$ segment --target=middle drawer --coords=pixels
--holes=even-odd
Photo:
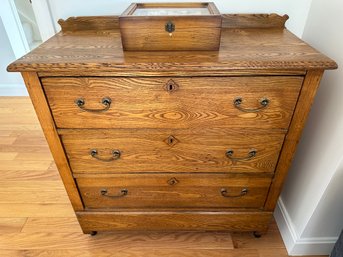
[[[116,173],[139,172],[239,172],[270,173],[274,171],[284,138],[284,133],[270,131],[213,129],[206,128],[199,130],[136,129],[91,130],[59,130],[73,173]]]

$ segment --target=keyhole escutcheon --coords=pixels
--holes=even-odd
[[[174,141],[173,137],[169,137],[168,140],[168,142],[170,145],[173,144],[173,140]]]
[[[179,86],[174,80],[170,79],[165,85],[165,90],[168,92],[173,92],[177,90],[178,90]]]
[[[164,141],[166,144],[172,147],[173,146],[179,142],[177,138],[172,135],[171,135],[167,137]]]

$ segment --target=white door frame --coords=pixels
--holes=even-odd
[[[5,0],[2,4],[2,8],[0,8],[0,16],[3,22],[5,29],[13,50],[15,57],[19,58],[24,55],[30,50],[23,29],[13,0]]]
[[[17,59],[21,57],[30,51],[30,49],[23,29],[21,23],[14,0],[6,0],[1,3],[0,16],[3,22],[5,29],[13,50],[14,54]],[[46,0],[32,0],[32,5],[35,16],[40,33],[43,41],[48,39],[55,34],[55,30],[53,24],[50,11],[49,6]]]
[[[51,12],[49,6],[49,4],[47,0],[31,0],[32,2],[32,6],[35,16],[42,40],[45,41],[54,35],[56,32],[53,24]]]
[[[17,9],[15,5],[14,0],[1,0],[0,17],[4,27],[12,49],[14,54],[14,58],[18,59],[29,52],[30,50],[20,19],[18,13]],[[52,36],[56,33],[52,22],[49,6],[47,0],[32,0],[32,6],[36,19],[43,42]],[[27,95],[27,92],[25,88],[24,83],[12,84],[1,84],[0,80],[0,96],[12,96]],[[16,75],[15,73],[10,75]]]

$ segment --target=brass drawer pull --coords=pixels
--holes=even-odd
[[[243,99],[242,97],[238,97],[234,99],[233,103],[235,107],[241,111],[246,112],[258,112],[265,108],[269,105],[270,101],[268,98],[263,98],[259,100],[259,102],[261,106],[257,108],[252,109],[246,108],[242,108],[241,105],[243,101]]]
[[[88,112],[103,112],[108,110],[109,109],[112,102],[112,101],[109,97],[105,97],[101,100],[101,104],[105,106],[103,109],[91,109],[85,108],[85,100],[83,98],[79,98],[75,100],[75,104],[81,109]]]
[[[93,149],[90,151],[90,155],[94,158],[101,161],[106,162],[108,162],[116,160],[120,158],[121,156],[121,151],[119,150],[112,150],[112,156],[108,158],[103,158],[98,156],[98,152],[97,149]]]
[[[119,194],[117,195],[109,195],[107,189],[101,189],[100,192],[102,196],[104,196],[112,198],[117,198],[126,196],[128,194],[128,190],[126,189],[121,189]]]
[[[246,188],[242,189],[240,193],[241,194],[235,195],[230,195],[228,194],[228,190],[226,188],[222,188],[220,191],[221,195],[224,197],[233,198],[237,197],[241,197],[247,194],[248,193],[248,189]]]
[[[248,154],[248,156],[244,157],[233,157],[234,153],[235,152],[231,149],[228,149],[226,152],[226,157],[232,160],[233,161],[244,161],[249,160],[255,157],[257,153],[258,152],[254,149],[251,149]]]

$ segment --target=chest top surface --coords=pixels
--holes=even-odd
[[[123,51],[119,29],[118,28],[118,16],[100,17],[82,17],[70,18],[66,21],[61,20],[62,30],[40,46],[8,66],[8,71],[33,71],[42,72],[75,71],[121,71],[125,70],[136,71],[147,70],[153,72],[160,72],[176,70],[189,71],[195,70],[199,71],[266,70],[286,70],[334,69],[338,66],[334,61],[319,52],[284,28],[284,24],[288,17],[275,15],[223,15],[223,21],[220,51],[161,51],[149,52]]]

